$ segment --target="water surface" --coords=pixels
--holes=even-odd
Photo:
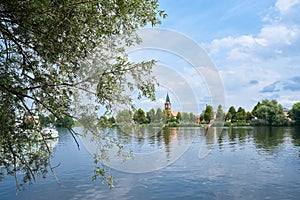
[[[131,149],[135,155],[156,155],[134,162],[129,162],[125,165],[127,170],[122,170],[120,166],[111,170],[117,181],[112,191],[107,185],[98,181],[92,182],[93,171],[94,167],[92,155],[82,145],[79,151],[70,134],[65,130],[60,130],[58,143],[54,150],[53,165],[60,164],[55,170],[63,186],[58,184],[50,173],[47,179],[40,179],[34,184],[27,187],[25,191],[21,191],[17,197],[15,193],[15,183],[13,177],[6,177],[0,184],[0,199],[184,199],[299,199],[300,195],[300,129],[295,127],[289,128],[259,127],[253,128],[247,127],[245,128],[235,128],[219,130],[211,128],[207,133],[201,128],[178,128],[162,131],[146,129],[136,134],[126,134],[113,130],[111,134],[120,138],[126,149]],[[148,172],[129,173],[128,169],[134,166],[136,171],[146,166],[153,166],[148,168]]]

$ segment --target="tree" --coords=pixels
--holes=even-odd
[[[188,123],[190,121],[190,117],[189,113],[185,112],[183,112],[182,115],[182,120],[184,123]]]
[[[15,176],[17,181],[17,174],[23,174],[24,179],[31,183],[37,174],[45,174],[49,169],[51,153],[45,141],[39,141],[34,138],[36,134],[44,135],[39,126],[32,126],[29,132],[27,122],[42,114],[52,114],[57,120],[67,115],[71,118],[76,118],[89,129],[95,131],[94,123],[97,119],[95,110],[100,106],[105,107],[109,113],[115,105],[123,104],[132,106],[133,102],[130,95],[124,95],[124,91],[132,91],[137,89],[139,97],[143,96],[154,99],[154,90],[156,82],[150,72],[155,61],[135,63],[130,61],[124,47],[133,45],[140,41],[135,30],[148,24],[153,26],[160,23],[160,19],[166,17],[165,13],[158,8],[158,0],[145,1],[133,0],[129,2],[121,1],[75,1],[71,0],[59,1],[41,1],[37,0],[27,1],[10,0],[0,2],[0,108],[1,122],[0,131],[0,165],[7,173]],[[33,142],[40,146],[39,150],[29,155],[30,145]],[[67,127],[79,146],[75,137],[76,133],[71,127]],[[94,104],[87,103],[86,99],[90,99]],[[18,190],[20,184],[16,181]]]
[[[196,121],[196,117],[194,113],[190,112],[189,115],[189,122],[191,123],[195,123]]]
[[[199,116],[200,120],[201,123],[204,119],[204,114],[200,114],[200,118]]]
[[[178,112],[176,118],[177,123],[178,123],[182,120],[182,116],[180,112]]]
[[[251,112],[248,111],[246,114],[246,121],[249,122],[254,118]]]
[[[150,112],[147,112],[147,118],[149,122],[149,123],[153,123],[155,119],[155,111],[153,108],[148,111]]]
[[[275,100],[270,101],[266,99],[267,100],[263,100],[259,107],[256,110],[258,118],[265,120],[266,124],[269,125],[282,125],[286,122],[286,118],[283,111],[283,106],[280,104]]]
[[[252,110],[252,112],[251,112],[254,117],[258,117],[257,110],[260,106],[261,104],[259,101],[254,107]]]
[[[51,118],[48,116],[43,115],[45,114],[40,114],[39,117],[40,122],[42,127],[45,127],[51,124],[52,122],[51,123]]]
[[[73,126],[75,122],[74,121],[70,116],[65,115],[61,117],[56,120],[53,124],[54,126],[59,127],[71,127]]]
[[[236,115],[236,119],[239,121],[245,121],[246,119],[246,112],[244,108],[240,107],[239,107],[237,112]]]
[[[163,122],[166,124],[170,122],[171,120],[172,122],[172,116],[169,111],[165,109],[163,112],[162,117]]]
[[[102,116],[99,118],[99,122],[100,126],[104,126],[103,127],[107,126],[108,122],[108,120],[106,116]]]
[[[222,108],[222,105],[219,105],[217,109],[216,118],[216,120],[223,121],[224,121],[225,116],[224,112]]]
[[[127,124],[131,123],[132,119],[133,115],[132,117],[132,112],[130,110],[127,109],[119,111],[116,117],[116,123],[119,124]]]
[[[142,124],[146,123],[147,121],[144,110],[143,111],[140,107],[139,109],[135,111],[133,119],[134,119],[135,123]]]
[[[161,108],[157,108],[155,116],[155,122],[162,122],[164,113],[163,112]]]
[[[298,126],[300,123],[300,102],[295,103],[292,107],[292,108],[288,113],[290,118],[295,121],[295,122]]]
[[[206,105],[206,108],[204,112],[204,120],[208,122],[212,121],[210,120],[213,119],[213,107],[209,105]]]
[[[109,118],[108,121],[109,124],[115,124],[116,122],[115,118],[113,116]]]
[[[227,120],[231,120],[231,122],[237,121],[236,120],[236,111],[234,107],[235,106],[231,106],[228,111],[226,118]]]

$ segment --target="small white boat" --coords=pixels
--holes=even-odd
[[[43,131],[46,135],[47,134],[51,135],[51,138],[57,138],[58,136],[58,131],[56,129],[52,128],[44,128]]]

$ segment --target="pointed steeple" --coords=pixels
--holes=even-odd
[[[166,103],[171,103],[170,100],[168,93],[167,94],[166,99]]]
[[[165,105],[165,110],[171,111],[171,104],[170,99],[168,93],[167,93]]]

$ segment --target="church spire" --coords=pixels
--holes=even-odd
[[[166,99],[166,103],[171,103],[170,100],[168,93],[167,94]]]
[[[168,93],[167,93],[165,105],[165,110],[171,111],[171,104],[170,99]]]

